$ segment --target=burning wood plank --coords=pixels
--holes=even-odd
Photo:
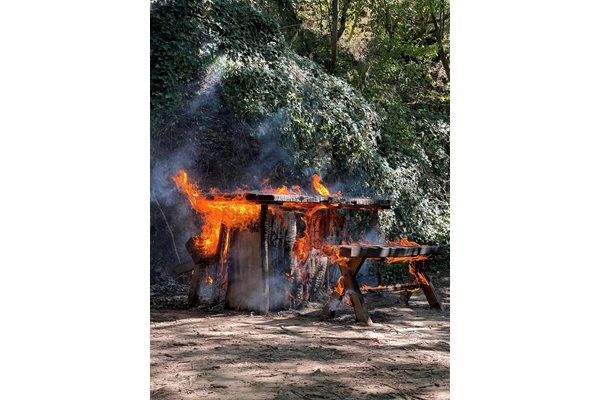
[[[391,200],[382,199],[360,198],[352,198],[329,196],[315,196],[292,194],[260,193],[262,192],[245,192],[243,193],[220,193],[216,195],[209,193],[205,194],[205,200],[244,200],[260,204],[272,204],[281,205],[293,203],[298,203],[299,208],[305,205],[309,207],[320,204],[349,208],[357,207],[361,208],[370,207],[380,209],[391,209]]]
[[[432,255],[438,252],[438,246],[392,246],[394,247],[372,245],[348,246],[343,245],[338,247],[340,248],[339,255],[346,258],[355,257],[373,258],[406,257],[410,257],[422,255]]]
[[[360,290],[367,293],[394,293],[410,291],[415,291],[420,288],[420,284],[417,282],[410,282],[408,283],[403,283],[399,284],[382,286],[378,286],[372,287],[373,286],[363,285]]]

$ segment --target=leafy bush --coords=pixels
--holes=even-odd
[[[406,235],[421,242],[432,242],[446,246],[449,242],[448,123],[442,112],[411,108],[396,97],[381,96],[386,86],[365,88],[371,102],[344,79],[331,75],[315,62],[294,52],[286,43],[277,19],[260,9],[256,2],[236,0],[164,0],[153,4],[151,16],[152,39],[151,44],[151,98],[153,135],[169,135],[168,127],[177,123],[181,111],[188,101],[186,86],[202,79],[217,62],[222,72],[219,83],[223,106],[245,124],[259,137],[265,129],[273,133],[278,144],[293,156],[284,173],[291,178],[305,174],[307,170],[323,173],[327,182],[343,182],[345,194],[384,195],[396,201],[396,207],[380,218],[383,230],[390,238]]]

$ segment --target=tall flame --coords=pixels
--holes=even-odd
[[[320,195],[325,196],[329,196],[330,194],[329,190],[322,184],[321,183],[321,179],[319,175],[315,174],[314,174],[312,178],[312,183],[313,187]]]
[[[236,229],[245,230],[249,228],[259,220],[260,206],[244,199],[240,196],[236,196],[232,198],[225,198],[214,189],[210,191],[214,199],[208,200],[198,186],[188,180],[188,175],[184,170],[180,170],[177,175],[172,177],[178,189],[187,196],[189,202],[193,209],[202,215],[204,225],[203,225],[201,233],[195,240],[195,245],[207,256],[212,256],[216,254],[221,226],[222,225],[229,229]]]

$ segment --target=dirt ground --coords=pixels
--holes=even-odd
[[[312,303],[300,310],[279,312],[267,317],[248,312],[198,309],[151,309],[151,399],[437,399],[449,399],[450,355],[449,281],[446,277],[437,282],[446,310],[431,310],[423,294],[414,294],[407,308],[395,295],[366,295],[366,303],[374,324],[368,327],[355,324],[352,307],[343,305],[333,320],[324,321],[320,319],[321,304]]]

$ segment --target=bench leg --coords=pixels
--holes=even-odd
[[[344,288],[343,294],[340,294],[335,288],[332,292],[327,302],[322,311],[322,316],[326,318],[334,318],[336,310],[346,293],[349,294],[355,313],[357,321],[368,325],[372,323],[360,289],[356,280],[356,275],[360,269],[365,260],[364,258],[351,258],[348,262],[347,266],[339,266],[341,273],[341,277]]]
[[[409,265],[409,271],[412,277],[416,279],[419,283],[420,287],[423,291],[429,303],[432,308],[437,308],[443,311],[443,306],[439,295],[436,291],[430,279],[425,271],[425,260],[420,262],[411,262]]]

